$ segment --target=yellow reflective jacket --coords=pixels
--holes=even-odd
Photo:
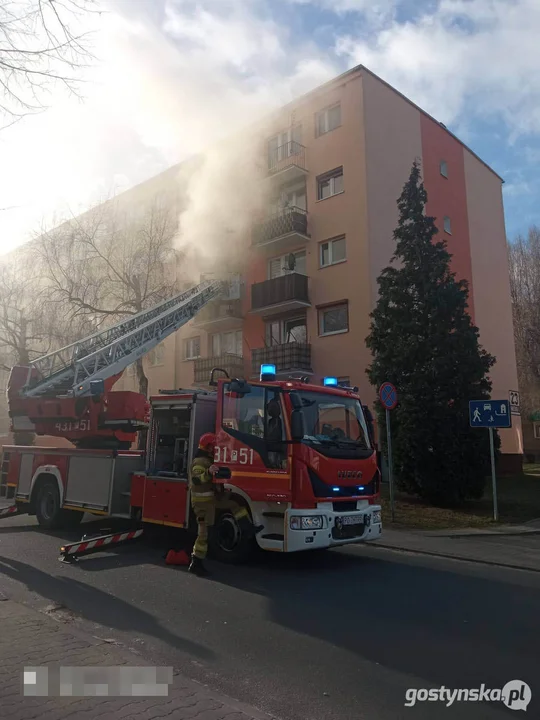
[[[195,457],[192,463],[189,475],[189,483],[192,497],[194,500],[198,498],[201,500],[206,499],[212,499],[215,494],[215,488],[212,482],[212,476],[209,469],[213,462],[211,459],[205,456]]]

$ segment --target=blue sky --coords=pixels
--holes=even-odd
[[[108,12],[91,18],[98,63],[88,71],[84,103],[59,92],[51,98],[51,109],[0,132],[3,171],[0,175],[0,206],[12,209],[0,212],[0,252],[10,249],[43,227],[146,179],[273,109],[359,63],[368,67],[446,125],[503,177],[507,228],[510,239],[540,221],[539,198],[540,183],[540,74],[538,70],[538,39],[540,35],[540,2],[536,0],[196,0],[99,0]]]

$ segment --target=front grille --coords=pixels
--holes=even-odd
[[[361,537],[365,531],[365,525],[362,523],[358,524],[344,526],[340,528],[335,526],[332,529],[332,536],[334,540],[352,539],[357,537]]]
[[[349,512],[357,510],[357,501],[343,501],[341,502],[333,502],[333,510],[336,512]]]

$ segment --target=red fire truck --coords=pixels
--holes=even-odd
[[[3,447],[0,490],[12,503],[0,512],[0,517],[22,512],[37,516],[38,524],[47,529],[76,527],[85,513],[124,519],[139,529],[144,522],[193,530],[195,523],[189,500],[188,469],[202,433],[216,432],[215,462],[219,467],[218,479],[239,503],[246,505],[255,523],[264,527],[255,540],[262,549],[283,552],[328,548],[354,542],[376,540],[381,534],[381,509],[379,503],[379,476],[371,432],[356,388],[341,388],[333,377],[311,385],[306,377],[277,380],[275,366],[262,366],[258,381],[230,378],[224,370],[213,369],[207,389],[163,391],[149,400],[138,394],[111,390],[125,368],[198,313],[202,306],[223,293],[223,283],[209,281],[159,306],[51,355],[33,362],[29,368],[13,367],[8,391],[12,429],[65,437],[71,441],[73,448]],[[225,511],[218,515],[211,537],[212,554],[223,561],[240,562],[248,555],[255,541],[244,538],[232,514]],[[62,548],[65,554],[78,555],[139,534],[140,529]],[[140,429],[147,431],[147,451],[130,450]]]

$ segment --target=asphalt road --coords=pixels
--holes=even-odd
[[[209,581],[191,577],[184,569],[167,567],[162,558],[167,541],[159,534],[141,544],[82,559],[76,567],[57,562],[58,550],[65,538],[78,539],[81,535],[49,535],[36,530],[33,518],[4,519],[0,527],[0,590],[13,599],[40,608],[56,602],[70,609],[83,627],[99,637],[115,638],[140,652],[155,664],[173,665],[192,678],[286,720],[381,720],[457,718],[506,718],[517,714],[500,703],[458,703],[449,708],[429,701],[408,708],[404,706],[406,688],[473,688],[482,685],[501,689],[508,680],[521,679],[533,689],[527,717],[540,717],[540,573],[531,573],[360,547],[314,555],[284,556],[268,553],[246,568],[213,565],[214,575]]]

